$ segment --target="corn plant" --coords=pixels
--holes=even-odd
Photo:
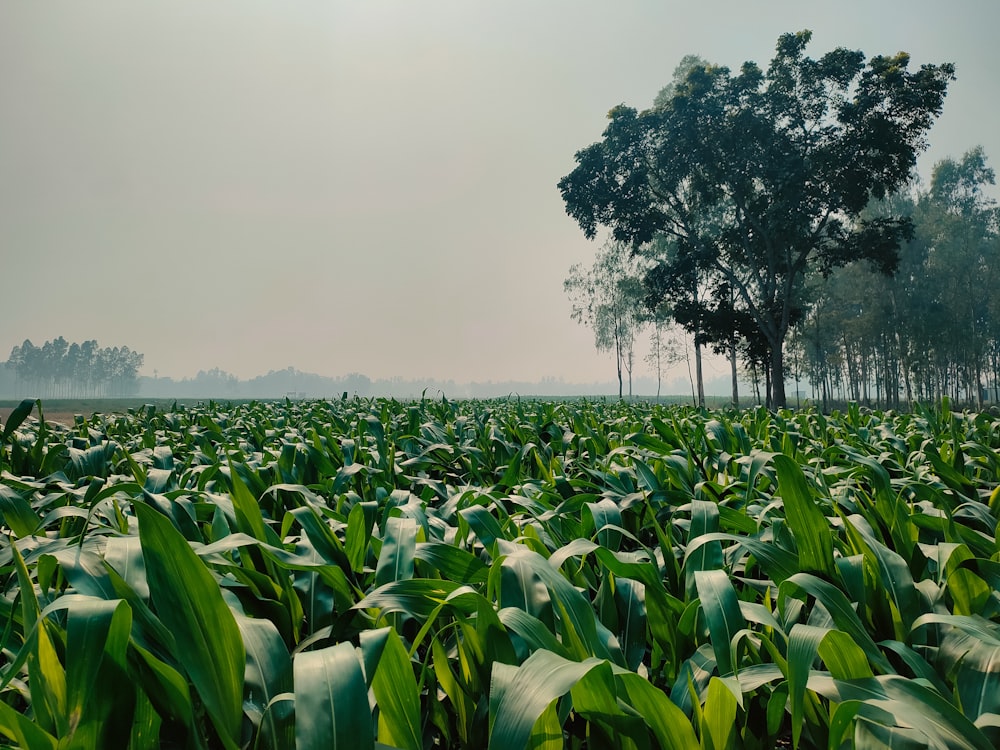
[[[642,403],[505,400],[457,402],[441,398],[406,402],[384,399],[203,405],[79,416],[71,427],[46,423],[41,403],[25,402],[0,429],[0,566],[5,580],[0,603],[0,742],[19,747],[365,748],[705,748],[996,747],[1000,740],[1000,547],[1000,422],[989,416],[926,408],[913,413],[715,412]]]

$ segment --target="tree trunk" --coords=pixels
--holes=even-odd
[[[771,370],[770,368],[771,401],[770,408],[775,409],[781,409],[786,407],[785,385],[784,380],[783,346],[779,343],[771,347]]]
[[[697,404],[699,408],[704,408],[705,404],[705,398],[702,361],[701,345],[696,334],[694,342],[697,388]]]
[[[622,363],[621,348],[616,339],[616,357],[617,375],[619,387],[619,399],[623,399],[623,386]]]
[[[685,360],[689,376],[689,380],[692,390],[692,396],[693,404],[697,407],[697,398],[694,380],[692,376],[689,350],[685,344]]]
[[[730,344],[730,356],[732,387],[732,397],[733,407],[739,409],[739,404],[738,375],[737,368],[737,356],[735,341]]]

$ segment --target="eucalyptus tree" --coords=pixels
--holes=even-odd
[[[636,336],[649,318],[643,303],[643,292],[639,260],[628,252],[628,248],[620,243],[608,242],[598,254],[591,268],[587,269],[580,264],[573,265],[564,283],[564,290],[569,295],[572,305],[571,318],[593,330],[597,350],[614,352],[619,388],[619,398],[623,397],[623,373],[627,374],[629,396],[632,397],[632,377]]]
[[[907,183],[955,72],[952,64],[924,65],[911,73],[907,53],[872,57],[866,64],[863,52],[838,48],[815,60],[804,54],[812,32],[782,35],[767,71],[747,61],[735,75],[727,67],[693,64],[682,82],[654,108],[641,112],[623,105],[613,108],[602,140],[576,153],[577,167],[558,183],[568,213],[591,239],[605,226],[616,240],[638,247],[666,233],[695,264],[725,279],[769,346],[772,406],[785,406],[783,345],[789,330],[805,307],[804,280],[811,268],[831,269],[857,259],[869,259],[887,273],[894,270],[899,244],[911,231],[905,217],[861,218],[869,201],[882,198]],[[722,222],[704,220],[718,214]]]
[[[991,303],[998,281],[996,260],[998,220],[997,203],[986,194],[984,188],[995,183],[994,171],[987,165],[983,149],[978,147],[968,151],[960,160],[946,159],[935,164],[929,190],[923,202],[926,230],[932,250],[928,258],[928,271],[939,284],[937,302],[945,313],[947,333],[939,341],[949,363],[954,387],[964,383],[965,393],[982,405],[983,379],[988,366],[987,359],[991,338],[997,335],[997,325],[991,318]]]

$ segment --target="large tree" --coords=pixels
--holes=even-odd
[[[838,48],[815,60],[804,55],[812,33],[805,31],[779,37],[776,54],[766,71],[749,61],[735,75],[726,68],[696,63],[654,108],[641,112],[621,105],[612,110],[602,140],[576,153],[577,167],[558,183],[568,212],[591,239],[603,225],[618,240],[639,248],[662,233],[674,238],[683,256],[726,281],[740,308],[751,317],[770,348],[771,405],[785,406],[783,346],[789,328],[805,307],[804,278],[811,267],[827,270],[864,258],[888,274],[894,269],[900,241],[910,233],[908,219],[895,217],[860,218],[870,200],[880,199],[908,182],[933,120],[940,112],[948,83],[955,76],[952,64],[926,65],[911,73],[908,55],[875,56],[866,63],[863,52]]]

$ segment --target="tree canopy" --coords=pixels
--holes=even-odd
[[[781,35],[768,70],[746,61],[737,73],[688,58],[683,77],[658,97],[657,106],[641,112],[623,105],[612,109],[602,140],[576,153],[576,168],[558,183],[567,211],[590,239],[606,227],[614,239],[638,248],[665,234],[674,244],[673,262],[698,268],[716,280],[708,287],[732,296],[732,309],[750,317],[769,349],[772,406],[785,406],[783,347],[789,329],[806,307],[804,279],[810,270],[828,271],[853,261],[866,260],[887,274],[895,270],[900,242],[911,235],[907,217],[861,215],[871,200],[883,199],[907,183],[955,72],[952,64],[924,65],[911,72],[907,53],[865,59],[863,52],[838,48],[814,60],[805,54],[811,31]],[[719,299],[704,300],[711,309],[725,307]]]
[[[1000,282],[1000,209],[987,191],[996,181],[982,148],[976,146],[959,159],[944,159],[936,164],[928,185],[871,207],[870,212],[908,215],[914,224],[914,237],[902,245],[898,272],[891,278],[871,274],[863,264],[846,265],[815,285],[814,299],[805,322],[793,334],[791,351],[799,353],[818,399],[836,398],[836,394],[867,404],[899,408],[901,400],[938,400],[945,396],[982,407],[985,395],[1000,401],[1000,303],[995,292]]]

